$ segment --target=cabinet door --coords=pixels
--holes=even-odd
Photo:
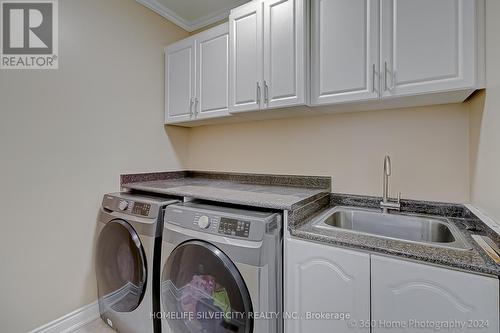
[[[487,323],[488,327],[480,329],[467,326],[463,329],[450,330],[454,332],[464,332],[499,333],[499,283],[498,279],[450,270],[416,263],[376,256],[372,256],[372,319],[376,323],[383,322],[406,323],[410,326],[412,319],[418,322],[445,323],[463,322],[467,325],[481,325]],[[412,333],[437,332],[433,327],[409,327],[403,332]],[[387,327],[377,324],[372,333],[387,332],[394,332],[395,328]]]
[[[305,0],[264,0],[264,97],[266,106],[271,108],[305,104],[305,31],[306,17]]]
[[[335,320],[307,319],[307,313],[320,314],[349,313],[352,320],[369,320],[370,316],[369,298],[370,294],[370,268],[369,255],[305,241],[294,239],[286,239],[285,268],[285,314],[295,315],[295,319],[285,318],[285,332],[290,333],[322,332],[339,332],[368,333],[370,328],[349,327],[350,320]]]
[[[229,100],[228,96],[229,88],[229,42],[228,25],[227,23],[199,34],[196,38],[197,42],[197,97],[195,101],[196,117],[200,119],[225,116],[229,115],[228,106]]]
[[[311,103],[316,105],[375,99],[379,97],[379,5],[379,0],[312,0],[312,52]]]
[[[263,38],[262,34],[263,28],[262,18],[263,6],[262,2],[258,1],[254,1],[237,8],[232,11],[229,17],[230,35],[230,87],[229,91],[230,103],[230,113],[256,110],[261,107],[263,87],[263,68],[262,63],[263,57],[262,52]]]
[[[474,87],[476,74],[476,34],[475,30],[476,14],[476,1],[464,0],[382,0],[381,36],[382,54],[381,63],[383,96],[399,96]]]
[[[166,123],[172,123],[189,120],[192,116],[193,106],[195,94],[195,82],[196,78],[195,69],[195,41],[192,37],[181,41],[170,46],[165,49],[166,64],[165,68],[166,72],[166,80],[165,85],[166,91],[165,95],[166,115]]]

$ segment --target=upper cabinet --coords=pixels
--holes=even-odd
[[[484,5],[484,1],[458,0],[312,0],[312,17],[311,104],[314,105],[364,101],[406,96],[422,96],[439,93],[455,92],[455,95],[442,95],[440,99],[421,99],[424,104],[444,102],[458,102],[464,99],[473,91],[483,85],[484,67],[484,46],[481,34],[483,22],[481,12]],[[417,99],[407,99],[396,106],[411,106],[416,103]],[[377,104],[386,107],[391,104]]]
[[[381,0],[381,31],[382,79],[383,83],[382,96],[399,96],[460,89],[474,89],[476,85],[477,67],[476,44],[477,40],[476,25],[476,1],[466,0]]]
[[[165,49],[166,67],[166,117],[165,122],[169,124],[194,120],[228,116],[229,112],[228,86],[229,80],[229,55],[228,51],[229,43],[228,25],[226,23],[171,45]]]
[[[195,94],[195,86],[196,74],[195,70],[196,64],[196,47],[194,39],[186,39],[167,47],[165,51],[166,64],[165,68],[166,72],[165,81],[166,88],[165,97],[166,114],[165,123],[171,123],[190,120],[193,115],[193,106]]]
[[[325,104],[376,99],[379,99],[379,0],[312,0],[312,46],[311,69],[312,76],[311,89],[311,104]]]
[[[267,108],[273,108],[305,104],[305,79],[306,75],[305,58],[306,44],[305,31],[306,17],[305,0],[265,0],[263,14],[264,20],[264,77],[265,101]]]
[[[485,86],[485,12],[485,0],[254,0],[232,10],[228,22],[174,44],[166,48],[166,123],[186,125],[205,124],[207,118],[220,118],[238,114],[247,118],[261,118],[312,113],[310,108],[297,108],[289,112],[254,112],[265,110],[305,105],[314,106],[330,105],[315,110],[324,113],[394,108],[462,102],[475,90]]]
[[[251,2],[233,10],[229,18],[230,32],[230,112],[240,112],[305,104],[306,80],[306,17],[305,0],[265,0]]]
[[[229,42],[228,25],[224,24],[213,29],[200,33],[196,38],[197,63],[196,67],[197,83],[196,94],[198,99],[195,110],[197,119],[203,119],[224,116],[228,115],[229,100],[228,96],[229,90]]]
[[[262,102],[262,90],[263,60],[262,53],[263,41],[262,26],[263,6],[261,2],[257,3],[251,2],[233,10],[229,18],[230,34],[230,73],[229,88],[230,108],[231,112],[237,112],[255,110],[260,109]]]

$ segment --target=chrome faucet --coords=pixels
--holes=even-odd
[[[400,206],[401,195],[400,191],[398,195],[397,201],[394,201],[389,198],[389,175],[390,177],[392,172],[391,167],[391,163],[390,156],[385,156],[384,162],[383,193],[383,198],[381,202],[380,201],[380,206],[384,214],[387,214],[391,210],[400,210],[401,204]]]

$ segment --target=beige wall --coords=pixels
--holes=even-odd
[[[471,199],[473,204],[500,224],[500,40],[498,32],[500,31],[500,2],[496,0],[487,0],[487,23],[486,27],[487,41],[486,59],[487,63],[487,91],[476,95],[470,100],[471,118]]]
[[[188,166],[193,169],[228,171],[321,175],[333,176],[334,182],[333,190],[337,192],[372,195],[381,195],[383,158],[386,153],[392,156],[393,174],[391,178],[391,194],[395,197],[400,190],[405,198],[458,202],[468,202],[469,198],[469,114],[466,104],[452,104],[448,105],[407,109],[375,111],[312,117],[262,121],[247,123],[201,127],[193,129],[190,135]]]
[[[118,189],[119,173],[191,168],[205,170],[329,175],[334,178],[334,192],[380,195],[382,159],[386,153],[393,157],[392,195],[401,190],[405,198],[463,202],[468,202],[471,193],[473,203],[500,221],[500,156],[500,112],[500,49],[496,33],[500,28],[497,17],[500,12],[500,4],[495,0],[488,0],[488,94],[478,93],[469,103],[397,110],[388,110],[210,126],[188,130],[175,127],[163,128],[163,46],[189,34],[131,0],[60,0],[60,71],[0,71],[0,200],[2,235],[0,250],[0,328],[2,332],[25,332],[91,302],[96,299],[93,257],[97,208],[103,193]]]
[[[60,0],[60,69],[53,71],[0,71],[0,203],[1,217],[0,268],[0,332],[25,332],[96,300],[96,288],[92,257],[97,212],[102,194],[119,189],[119,173],[182,169],[187,134],[183,129],[171,128],[166,135],[163,125],[163,46],[189,35],[182,30],[132,0]]]

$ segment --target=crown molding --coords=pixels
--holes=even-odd
[[[236,7],[244,3],[248,2],[248,0],[241,0],[235,1],[234,5],[226,7],[192,21],[188,21],[169,8],[155,0],[136,0],[137,2],[154,11],[180,27],[188,32],[192,32],[196,30],[200,29],[206,26],[220,21],[228,18],[229,15],[232,8]]]
[[[139,3],[152,10],[185,30],[189,32],[195,31],[191,26],[190,22],[184,19],[173,11],[163,5],[159,3],[155,0],[135,0]]]
[[[193,30],[189,31],[191,32],[197,30],[209,25],[223,20],[228,18],[230,13],[230,9],[229,9],[224,8],[220,10],[199,18],[191,22],[191,27]]]

